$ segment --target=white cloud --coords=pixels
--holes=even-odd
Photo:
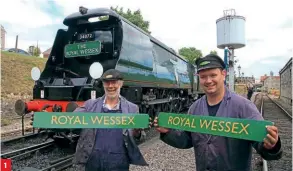
[[[273,64],[277,62],[274,60],[262,60],[261,63],[266,64]]]
[[[255,62],[274,56],[287,56],[289,58],[292,52],[287,50],[292,49],[293,39],[293,27],[285,29],[278,28],[289,18],[293,19],[293,14],[291,11],[291,0],[266,1],[242,0],[243,1],[223,0],[219,1],[215,0],[195,1],[191,0],[171,1],[155,0],[142,1],[132,0],[110,0],[106,1],[86,0],[63,0],[54,2],[63,7],[65,16],[78,11],[78,6],[84,6],[88,8],[92,8],[116,6],[124,7],[125,11],[128,7],[132,10],[141,9],[144,18],[150,21],[150,29],[152,35],[166,44],[176,50],[185,46],[193,46],[202,50],[205,55],[211,50],[216,50],[222,57],[224,53],[223,50],[217,48],[216,20],[223,16],[223,10],[231,8],[235,9],[237,14],[246,17],[246,31],[245,29],[246,40],[260,40],[256,42],[247,41],[246,47],[235,50],[236,59],[239,59],[239,63],[245,73],[252,73],[251,68],[256,67],[260,67]],[[14,9],[20,12],[18,14],[23,14],[21,18],[17,15],[4,19],[2,16],[11,10],[5,8],[5,12],[0,12],[0,21],[6,21],[25,26],[23,29],[27,34],[29,27],[37,27],[64,21],[60,18],[52,19],[36,8],[35,3],[30,3],[25,9],[22,4],[11,3],[14,1],[6,1],[10,6],[14,5]],[[28,20],[35,17],[35,21],[31,24]]]
[[[62,19],[58,18],[52,19],[49,14],[44,12],[42,7],[46,7],[47,1],[18,0],[14,0],[12,1],[5,1],[5,8],[1,8],[0,13],[0,23],[8,23],[13,26],[7,30],[6,36],[6,40],[5,47],[8,48],[15,47],[16,38],[17,34],[19,36],[18,43],[18,48],[25,50],[30,46],[37,44],[37,40],[31,39],[32,40],[22,39],[25,37],[30,37],[28,36],[34,37],[35,32],[31,31],[38,28],[43,27],[62,22]],[[44,51],[52,45],[51,40],[41,40],[38,45],[43,45],[40,50]]]
[[[28,1],[15,0],[11,1],[5,1],[5,7],[0,9],[0,21],[2,22],[6,22],[17,25],[17,27],[23,27],[24,29],[40,27],[40,26],[44,26],[48,25],[53,24],[53,20],[49,17],[49,15],[42,12],[40,8],[36,2],[34,1]]]

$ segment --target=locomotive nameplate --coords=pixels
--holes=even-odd
[[[86,42],[72,44],[69,44],[65,46],[64,50],[64,54],[66,58],[77,57],[84,56],[97,55],[101,53],[101,42],[99,41],[90,41]]]
[[[262,142],[267,134],[266,126],[270,126],[274,124],[269,121],[264,120],[260,121],[261,120],[256,120],[233,118],[219,117],[207,116],[193,115],[185,114],[163,113],[159,113],[158,120],[158,125],[162,127],[175,129],[201,133],[214,135],[249,140]]]
[[[145,114],[137,114],[109,113],[100,113],[66,112],[35,112],[34,117],[33,127],[42,128],[148,128],[149,124],[149,115]]]

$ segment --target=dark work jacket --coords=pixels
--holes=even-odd
[[[74,164],[74,168],[76,168],[81,171],[85,170],[85,166],[92,152],[95,142],[96,135],[97,131],[97,129],[82,129],[80,135],[79,139],[77,144],[76,151],[73,161]],[[124,141],[126,147],[130,162],[130,164],[144,166],[148,166],[148,165],[135,142],[134,138],[132,136],[133,130],[131,129],[123,129]],[[74,112],[88,112],[101,113],[103,104],[104,96],[93,100],[91,99],[86,101],[82,107],[77,108]],[[139,109],[138,106],[128,101],[123,97],[121,97],[121,103],[122,113],[139,113]]]
[[[164,142],[176,148],[185,149],[193,147],[194,148],[196,163],[196,171],[204,171],[208,170],[213,171],[251,171],[252,146],[265,160],[276,160],[281,158],[282,154],[280,137],[274,149],[270,150],[263,149],[263,142],[256,142],[240,139],[231,138],[198,133],[175,130],[172,130],[166,134],[161,134],[160,138]],[[259,120],[263,120],[263,118],[254,104],[250,101],[226,89],[225,90],[225,95],[221,103],[217,112],[216,117],[241,118]],[[204,115],[208,116],[208,109],[206,101],[206,95],[193,103],[188,112],[188,114],[195,115]]]

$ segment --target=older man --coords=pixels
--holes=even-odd
[[[77,145],[72,169],[80,171],[128,171],[130,163],[131,164],[143,166],[148,166],[135,141],[135,137],[140,136],[137,129],[78,129],[74,131],[80,130],[80,136]],[[74,112],[83,112],[106,113],[139,113],[139,109],[138,106],[130,102],[120,95],[120,90],[123,84],[123,79],[122,75],[118,70],[110,69],[103,74],[101,78],[105,92],[105,95],[99,98],[87,100],[82,106],[77,108]]]
[[[192,132],[173,130],[158,127],[157,118],[155,118],[154,125],[161,134],[161,140],[166,143],[176,148],[184,149],[193,147],[195,152],[196,164],[196,171],[250,171],[251,169],[252,145],[262,157],[267,160],[276,160],[280,158],[282,153],[281,146],[281,141],[278,135],[278,129],[274,126],[267,126],[268,135],[263,142],[254,142],[246,140],[217,136]],[[188,114],[195,115],[205,115],[221,117],[240,118],[259,120],[263,120],[262,116],[252,102],[230,91],[225,87],[224,82],[226,74],[224,63],[221,58],[216,55],[208,55],[203,58],[199,58],[196,62],[198,70],[200,84],[205,92],[205,96],[195,102],[189,109]]]
[[[145,166],[148,165],[142,155],[134,140],[133,136],[136,131],[128,129],[129,130],[115,129],[83,129],[79,138],[74,159],[75,167],[79,170],[99,171],[103,170],[116,171],[128,171],[130,164]],[[110,69],[103,74],[101,78],[105,92],[104,96],[94,100],[87,100],[82,107],[77,108],[74,112],[85,112],[108,113],[139,113],[139,109],[138,106],[128,101],[120,95],[120,90],[123,84],[123,79],[121,74],[118,70]]]

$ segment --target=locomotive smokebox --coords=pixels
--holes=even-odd
[[[27,107],[26,103],[21,100],[17,100],[15,104],[15,111],[18,115],[22,116],[26,114],[27,112]]]

